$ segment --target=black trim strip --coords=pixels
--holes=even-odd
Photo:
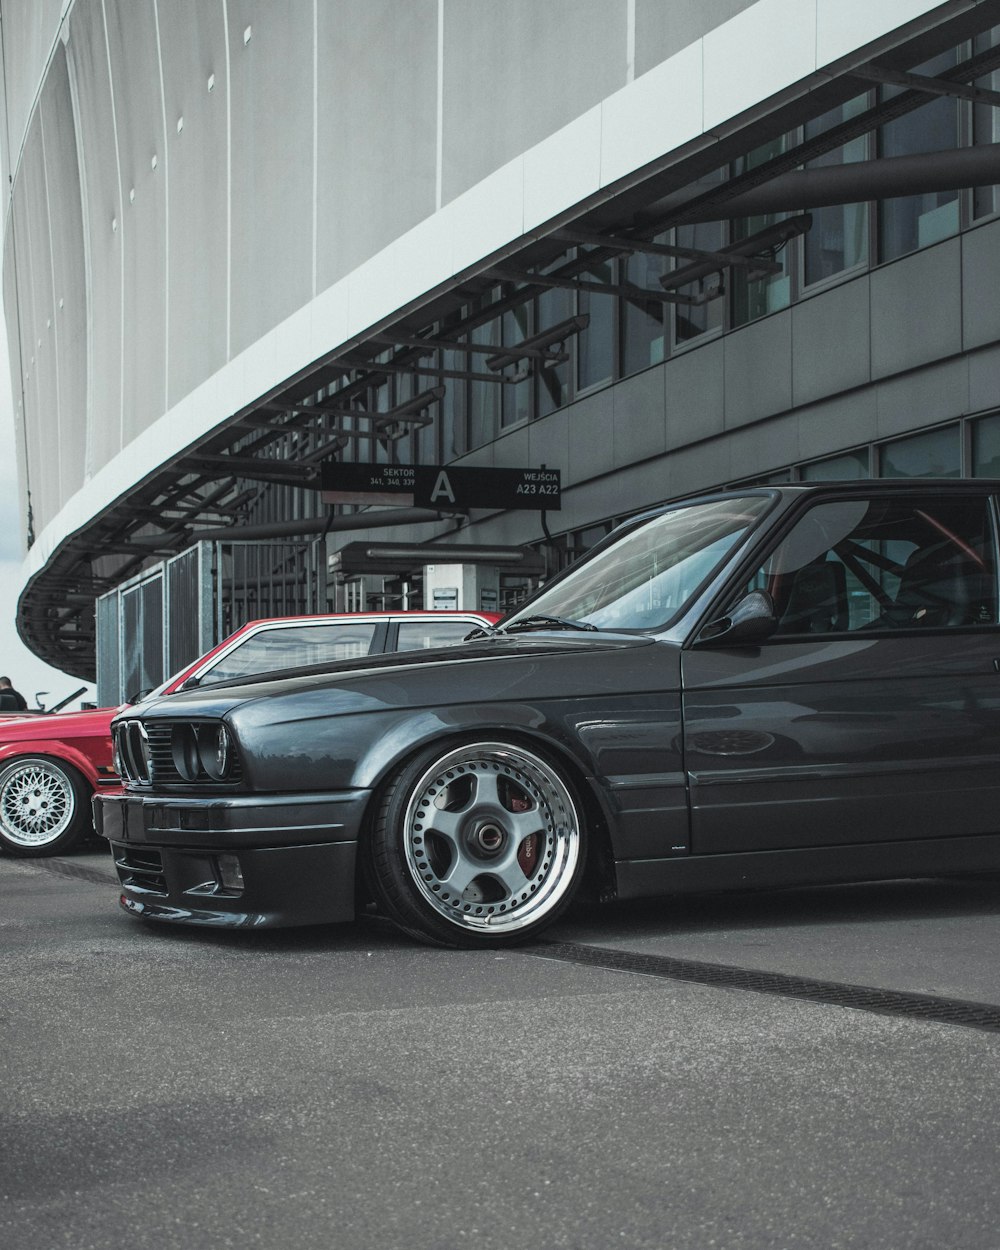
[[[648,955],[568,942],[542,942],[536,945],[519,948],[521,953],[594,967],[718,987],[738,989],[850,1008],[888,1016],[911,1018],[1000,1033],[1000,1007],[991,1004],[826,981],[658,955]]]

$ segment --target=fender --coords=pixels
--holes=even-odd
[[[596,805],[605,827],[610,827],[617,805],[607,786],[607,779],[599,775],[593,755],[581,750],[577,739],[559,734],[557,726],[543,717],[539,710],[520,706],[502,708],[509,718],[491,723],[481,715],[457,716],[445,729],[437,715],[401,718],[394,731],[368,742],[366,753],[357,760],[359,775],[365,778],[364,787],[376,793],[404,761],[424,748],[439,746],[443,752],[450,741],[468,741],[472,735],[482,741],[519,741],[528,748],[537,750],[574,775]],[[475,713],[478,709],[455,709]]]
[[[114,778],[114,774],[107,762],[111,750],[101,739],[96,740],[102,748],[94,754],[99,758],[95,759],[78,748],[57,739],[37,739],[0,745],[0,769],[12,760],[22,757],[42,756],[59,760],[73,766],[88,782],[95,789],[104,782]],[[105,773],[99,772],[100,767],[110,769]]]
[[[686,853],[689,843],[686,783],[679,751],[680,701],[677,691],[648,691],[641,693],[482,704],[469,703],[420,708],[400,707],[300,722],[236,724],[251,789],[264,792],[299,791],[378,790],[393,771],[418,750],[453,740],[494,740],[515,737],[571,765],[597,803],[613,835],[614,852],[619,859]]]

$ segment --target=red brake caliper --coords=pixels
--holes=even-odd
[[[517,851],[517,861],[523,873],[528,877],[532,875],[536,868],[540,847],[538,835],[533,833],[524,838]],[[510,794],[508,801],[509,809],[514,813],[522,813],[531,810],[532,804],[527,796],[520,794]]]

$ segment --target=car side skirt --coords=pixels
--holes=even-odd
[[[854,881],[943,876],[1000,871],[1000,834],[990,834],[787,850],[621,861],[616,862],[617,898],[624,899],[672,894],[839,883]]]

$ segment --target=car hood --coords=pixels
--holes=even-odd
[[[0,720],[0,745],[15,741],[24,741],[50,739],[64,739],[91,736],[107,736],[112,718],[118,713],[118,708],[104,708],[78,712],[28,716],[14,720]]]
[[[278,702],[297,696],[296,704],[318,697],[329,715],[329,697],[337,695],[337,711],[358,711],[386,705],[389,685],[396,701],[405,703],[407,686],[427,688],[428,684],[440,683],[440,700],[475,698],[477,690],[490,691],[503,684],[505,673],[552,658],[634,650],[652,645],[653,637],[587,631],[583,633],[528,633],[484,638],[454,646],[386,654],[314,668],[288,671],[168,695],[141,709],[143,719],[220,717],[251,703],[262,705],[262,716]]]

